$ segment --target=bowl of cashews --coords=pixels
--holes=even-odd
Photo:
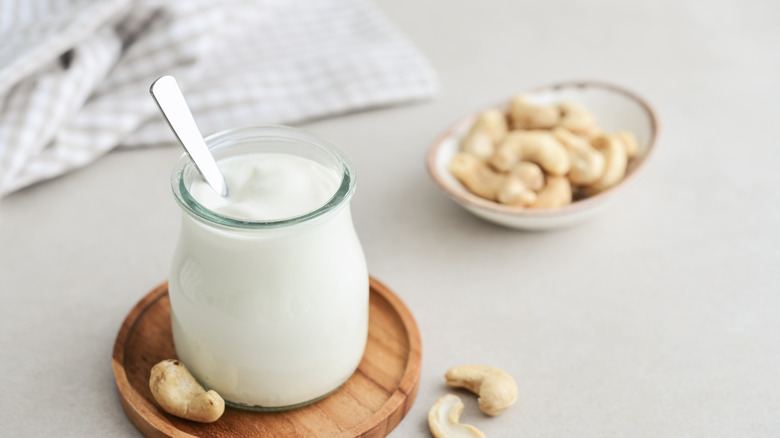
[[[606,83],[588,81],[555,84],[515,95],[506,102],[465,117],[448,128],[433,144],[428,153],[426,162],[428,171],[435,183],[451,198],[478,217],[511,228],[534,230],[552,229],[573,225],[591,217],[609,205],[634,181],[653,153],[658,135],[658,121],[654,111],[646,101],[628,90]]]

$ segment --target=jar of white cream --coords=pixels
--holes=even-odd
[[[368,331],[368,275],[363,251],[353,226],[349,204],[355,189],[355,177],[351,164],[338,147],[325,140],[298,129],[276,126],[231,129],[205,138],[226,180],[231,194],[222,199],[202,179],[186,154],[176,164],[171,181],[173,192],[183,212],[181,230],[172,265],[169,282],[173,335],[177,354],[203,386],[217,391],[228,403],[240,407],[264,410],[290,409],[314,402],[334,391],[352,375],[362,358]]]

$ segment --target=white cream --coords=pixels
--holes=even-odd
[[[360,362],[365,346],[368,327],[368,274],[363,253],[352,223],[349,205],[310,221],[280,228],[245,229],[219,226],[185,213],[169,281],[174,340],[178,355],[202,384],[217,391],[229,402],[251,406],[286,407],[311,401],[334,390],[349,378]],[[228,158],[218,162],[230,189],[230,199],[222,199],[201,181],[193,183],[191,193],[201,204],[222,215],[248,220],[272,220],[298,216],[319,208],[331,198],[339,185],[341,176],[310,160],[285,154],[257,153]]]
[[[218,165],[225,177],[230,192],[228,198],[222,198],[201,179],[196,179],[190,189],[191,194],[203,205],[211,210],[226,216],[247,220],[260,221],[277,220],[301,215],[314,210],[325,204],[335,194],[340,182],[340,177],[318,163],[298,156],[274,153],[253,153],[221,160]]]

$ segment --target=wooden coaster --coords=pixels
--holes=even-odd
[[[113,353],[113,368],[121,403],[129,419],[147,437],[188,437],[197,436],[220,437],[264,436],[283,437],[384,437],[401,421],[413,404],[418,389],[421,367],[421,343],[419,330],[413,317],[401,300],[383,284],[371,277],[370,282],[370,317],[367,347],[358,369],[344,385],[331,395],[316,403],[296,410],[268,413],[253,412],[229,407],[216,423],[202,424],[178,418],[159,409],[150,392],[149,385],[150,370],[158,361],[177,357],[173,344],[167,283],[163,283],[144,297],[127,316],[118,334]]]

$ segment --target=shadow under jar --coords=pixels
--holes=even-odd
[[[205,138],[228,182],[231,196],[226,201],[208,189],[186,154],[176,164],[170,184],[183,213],[181,231],[173,259],[169,282],[174,343],[178,356],[205,387],[216,390],[231,406],[259,410],[291,409],[317,401],[334,391],[354,373],[364,353],[368,329],[368,275],[364,255],[353,225],[349,203],[355,189],[355,176],[349,160],[334,144],[301,130],[278,126],[262,126],[225,131]],[[308,187],[330,190],[319,204],[312,206],[298,205],[304,210],[287,217],[250,217],[255,201],[284,209],[299,201],[295,190],[306,192]],[[238,175],[234,170],[252,166],[253,161],[261,167]],[[245,202],[249,210],[231,208]],[[287,167],[298,173],[290,177]]]

